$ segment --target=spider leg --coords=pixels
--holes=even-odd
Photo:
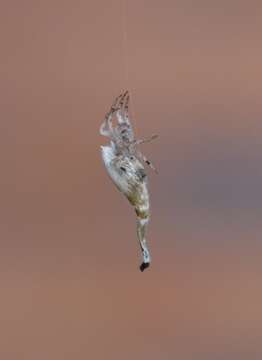
[[[125,120],[129,125],[129,114],[128,116],[129,101],[130,97],[128,93],[125,99],[124,107],[124,111],[123,111]]]
[[[121,105],[123,103],[123,99],[125,95],[125,93],[123,93],[116,97],[108,113],[106,114],[105,119],[100,128],[100,134],[104,136],[107,136],[113,138],[114,136],[114,132],[112,124],[112,119],[114,114],[116,113],[117,117],[118,116]]]
[[[119,110],[116,115],[117,116],[118,124],[128,123],[129,124],[128,118],[126,116],[124,108],[125,109],[127,105],[127,109],[128,107],[128,101],[129,99],[128,90],[121,95],[121,98],[119,104]]]
[[[113,104],[109,112],[106,114],[105,119],[100,128],[100,134],[107,137],[114,138],[115,134],[114,135],[114,130],[112,124],[112,119],[114,115],[118,110],[118,109],[116,106],[118,102],[119,97],[118,97]]]
[[[149,166],[154,172],[158,174],[158,171],[157,170],[152,163],[152,162],[147,159],[146,156],[145,156],[139,151],[137,151],[137,156]]]
[[[120,104],[121,100],[124,95],[125,94],[121,94],[117,97],[116,98],[111,107],[110,111],[112,111],[116,110],[120,108]]]
[[[158,135],[154,134],[156,135],[152,135],[150,138],[134,140],[135,145],[139,145],[141,144],[150,142],[158,137]]]
[[[111,120],[112,116],[108,114],[107,114],[105,119],[100,127],[100,131],[99,129],[100,134],[104,136],[111,137],[111,130],[112,126],[110,126],[111,122]]]
[[[122,110],[123,106],[123,105],[125,101],[125,99],[128,94],[128,90],[127,90],[121,95],[121,99],[119,103],[119,106]]]

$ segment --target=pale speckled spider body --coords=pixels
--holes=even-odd
[[[134,133],[128,115],[128,110],[129,94],[126,92],[117,97],[100,128],[100,134],[110,138],[110,145],[105,146],[101,146],[102,157],[106,168],[109,175],[119,190],[127,197],[129,201],[135,208],[137,216],[137,232],[143,256],[143,262],[140,267],[141,272],[150,265],[150,255],[147,246],[145,236],[146,227],[149,220],[150,213],[149,196],[146,173],[143,165],[141,161],[145,161],[150,167],[156,171],[154,167],[148,159],[139,151],[137,146],[142,143],[151,141],[155,136],[145,140],[135,140]],[[115,127],[112,122],[115,114],[117,122]]]

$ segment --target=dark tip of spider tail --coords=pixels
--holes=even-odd
[[[142,272],[150,266],[150,263],[147,263],[143,262],[140,266],[140,271]]]

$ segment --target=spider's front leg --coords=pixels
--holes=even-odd
[[[119,100],[119,104],[117,113],[116,113],[118,124],[121,124],[129,122],[127,114],[128,110],[129,96],[128,91],[125,91],[124,93],[120,95]]]
[[[113,114],[114,113],[110,112],[106,114],[105,119],[101,126],[99,131],[101,135],[111,138],[113,137],[113,133],[112,120]]]
[[[100,128],[100,134],[104,136],[106,136],[114,140],[115,136],[115,134],[112,123],[113,116],[117,113],[118,113],[120,104],[118,103],[120,102],[123,96],[122,94],[116,98],[111,107],[109,112],[106,114],[105,119]]]

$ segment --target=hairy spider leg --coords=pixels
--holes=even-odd
[[[112,124],[112,119],[114,114],[119,110],[119,106],[118,104],[120,100],[123,96],[121,93],[114,101],[108,113],[106,114],[105,119],[100,128],[100,134],[106,136],[111,137],[109,138],[114,138],[114,132]]]
[[[128,91],[125,91],[121,96],[121,98],[119,104],[119,110],[116,115],[117,117],[118,124],[128,123],[130,125],[129,121],[126,121],[125,116],[124,110],[123,109],[123,105],[126,104],[126,98],[129,98]]]
[[[138,157],[139,158],[147,164],[154,172],[158,174],[158,171],[157,170],[152,163],[152,162],[147,159],[145,155],[143,155],[140,151],[136,151],[136,153]]]
[[[145,139],[140,139],[134,140],[135,145],[138,145],[150,142],[153,140],[154,140],[159,136],[155,134],[150,137]]]

